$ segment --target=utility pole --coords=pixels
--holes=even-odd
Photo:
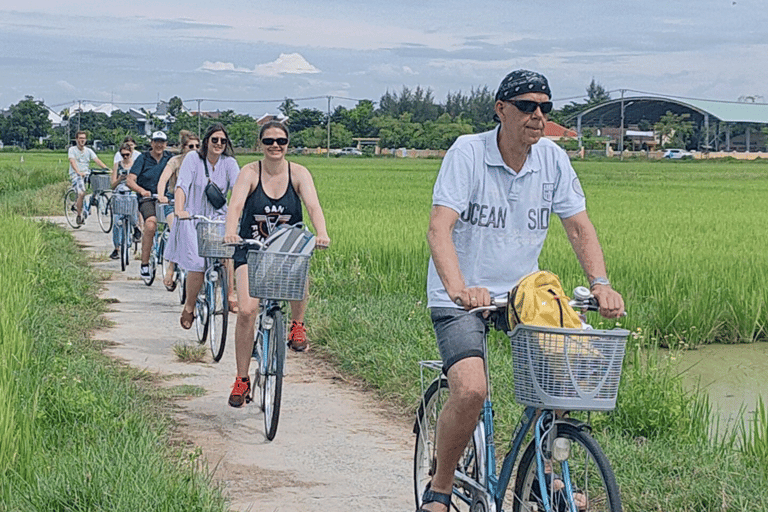
[[[621,89],[621,118],[620,137],[619,142],[620,160],[623,160],[624,142],[624,137],[625,115],[625,110],[624,97],[625,89]]]
[[[201,101],[199,98],[197,101],[198,108],[197,106],[198,126],[198,134],[197,132],[198,137],[201,137]]]
[[[331,102],[332,96],[328,96],[327,99],[328,103],[327,112],[327,157],[330,158],[330,147],[331,125]]]

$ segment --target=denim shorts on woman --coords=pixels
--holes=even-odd
[[[470,357],[483,357],[483,341],[488,328],[488,320],[483,318],[481,312],[475,313],[470,313],[462,309],[446,307],[431,308],[431,316],[436,336],[438,347],[443,364],[443,372],[446,373],[452,365],[461,360]]]

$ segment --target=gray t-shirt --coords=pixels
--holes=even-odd
[[[586,210],[585,197],[577,176],[566,153],[552,141],[543,138],[533,145],[520,173],[516,173],[504,163],[497,142],[497,128],[488,132],[459,137],[448,151],[442,163],[433,191],[433,204],[450,208],[460,214],[452,233],[461,271],[466,285],[488,288],[492,297],[504,295],[523,277],[538,269],[538,258],[547,234],[552,214],[564,219]],[[457,307],[450,299],[435,269],[434,262],[430,258],[427,281],[428,307]]]

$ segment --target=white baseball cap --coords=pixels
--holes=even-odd
[[[152,133],[151,139],[152,141],[159,140],[167,141],[167,137],[165,133],[162,131],[156,131]]]

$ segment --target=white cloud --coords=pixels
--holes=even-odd
[[[274,61],[269,63],[257,65],[254,71],[256,74],[266,76],[277,76],[283,74],[297,74],[318,73],[321,71],[312,65],[298,53],[292,53],[290,54],[282,54]]]
[[[239,72],[248,73],[252,71],[246,68],[236,67],[235,64],[231,63],[216,61],[218,62],[205,61],[199,69],[201,70],[219,72],[219,71],[230,72]]]
[[[276,77],[285,74],[309,74],[320,73],[319,69],[312,65],[302,56],[298,53],[292,53],[290,54],[280,54],[278,58],[271,62],[257,65],[254,69],[239,67],[232,63],[216,61],[218,62],[205,61],[199,69],[201,70],[217,72],[230,72],[249,73],[262,76]]]

